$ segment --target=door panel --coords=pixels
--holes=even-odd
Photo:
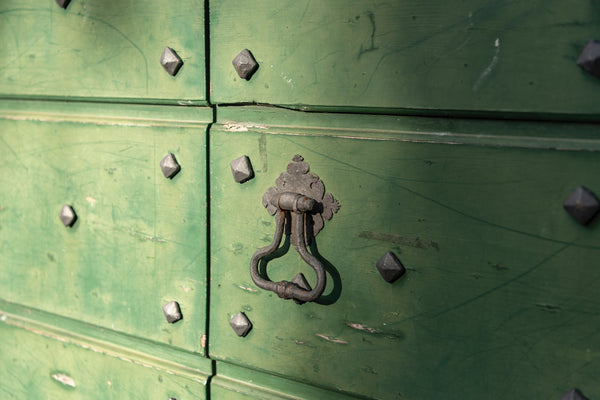
[[[576,385],[593,397],[600,389],[592,377],[598,373],[598,364],[587,360],[590,343],[598,343],[596,280],[600,279],[595,262],[599,254],[597,221],[586,227],[579,225],[562,208],[563,201],[581,184],[600,190],[598,151],[550,151],[540,139],[539,148],[456,145],[476,138],[431,130],[406,141],[402,119],[397,119],[395,131],[362,133],[365,126],[386,126],[390,118],[373,125],[373,117],[353,128],[327,130],[328,124],[339,125],[340,117],[320,114],[308,117],[317,128],[238,123],[226,119],[211,128],[211,198],[220,200],[211,205],[211,294],[210,355],[214,358],[325,387],[378,399],[433,398],[444,392],[444,398],[520,397],[557,398]],[[322,302],[299,305],[258,288],[249,277],[249,262],[253,252],[273,241],[274,221],[261,204],[262,196],[296,154],[300,154],[325,184],[325,190],[339,200],[341,207],[318,235],[310,249],[326,263],[328,281]],[[302,271],[314,288],[314,273],[285,240],[284,249],[265,268],[272,281],[289,280]],[[384,281],[374,265],[387,252],[393,250],[408,271],[393,284]],[[246,154],[254,166],[255,178],[241,184],[234,181],[228,163]],[[244,312],[254,326],[246,337],[238,337],[228,323],[237,312]],[[513,131],[513,135],[536,135],[531,130]],[[519,139],[498,137],[506,143],[518,143]],[[456,120],[455,130],[461,132],[460,120]],[[287,125],[283,115],[278,124]]]
[[[118,99],[133,102],[206,103],[204,40],[204,2],[197,0],[182,0],[176,4],[155,0],[141,2],[109,0],[100,2],[88,1],[71,1],[66,10],[59,7],[55,1],[17,0],[4,1],[0,5],[0,49],[5,56],[0,67],[0,93],[3,97],[10,96],[45,98],[90,98],[107,100]],[[164,47],[172,47],[185,63],[176,76],[169,75],[159,63]]]
[[[387,112],[410,112],[459,110],[474,114],[495,113],[573,114],[573,118],[598,115],[598,79],[580,70],[576,62],[587,41],[595,35],[600,13],[596,3],[578,0],[566,7],[561,0],[540,0],[524,2],[482,1],[443,2],[343,0],[322,2],[273,0],[243,8],[231,0],[210,3],[211,59],[211,99],[217,103],[254,102],[287,105],[304,109],[383,109]],[[244,48],[249,49],[260,65],[249,81],[240,78],[231,64],[234,57]]]
[[[183,111],[153,107],[154,120],[135,119],[125,120],[106,116],[111,110],[98,111],[98,119],[56,110],[29,114],[24,110],[5,111],[7,116],[0,120],[0,147],[5,155],[1,164],[0,229],[1,264],[0,279],[3,299],[143,338],[202,353],[206,310],[206,269],[205,130],[210,111],[200,109]],[[182,169],[173,179],[167,179],[161,171],[160,160],[169,153],[174,153]],[[184,319],[174,324],[167,323],[161,307],[171,301],[179,302]],[[64,204],[72,206],[78,219],[72,227],[65,227],[58,216]],[[197,120],[178,121],[190,112]],[[123,112],[133,116],[139,111],[134,107]]]
[[[205,377],[200,375],[195,379],[180,376],[167,369],[149,365],[136,359],[123,357],[105,352],[97,348],[85,348],[63,341],[56,340],[5,324],[0,322],[0,371],[2,378],[0,390],[4,399],[134,399],[169,398],[184,399],[189,398],[206,399]]]

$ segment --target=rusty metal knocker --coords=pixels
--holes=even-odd
[[[282,173],[276,181],[277,186],[269,188],[263,197],[263,204],[271,215],[275,215],[276,229],[272,243],[268,246],[257,250],[251,258],[250,267],[251,276],[255,284],[262,289],[275,292],[279,297],[286,299],[293,299],[298,303],[313,301],[320,297],[325,289],[326,279],[325,270],[322,263],[307,250],[307,245],[323,227],[323,220],[332,218],[333,213],[337,212],[340,206],[330,193],[326,195],[323,183],[316,175],[308,173],[309,169],[308,163],[304,162],[302,157],[297,155],[287,167],[287,172]],[[293,281],[287,281],[273,282],[260,276],[258,269],[259,261],[278,249],[283,237],[286,220],[291,227],[291,242],[303,260],[313,268],[318,279],[314,289]],[[299,274],[303,280],[303,275]]]

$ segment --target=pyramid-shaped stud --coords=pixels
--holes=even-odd
[[[302,273],[298,273],[291,281],[293,283],[297,286],[303,290],[309,293],[312,289],[310,285],[307,281],[305,277]],[[296,299],[293,300],[298,304],[303,304],[306,302]]]
[[[169,47],[165,47],[161,56],[160,62],[163,67],[170,75],[175,76],[183,64],[183,62],[181,59],[173,49]]]
[[[560,400],[589,400],[577,389],[573,389],[561,396]]]
[[[65,9],[66,9],[70,2],[70,0],[56,0],[56,3],[61,7]]]
[[[250,159],[245,155],[234,160],[230,164],[231,170],[235,181],[239,183],[243,183],[253,178],[254,174]]]
[[[574,219],[582,225],[587,225],[600,210],[600,202],[592,192],[584,186],[580,186],[565,200],[563,207]]]
[[[232,63],[236,71],[241,78],[246,80],[250,80],[252,76],[256,71],[258,69],[259,65],[251,53],[248,49],[244,49],[235,57]]]
[[[230,325],[239,337],[245,337],[249,332],[252,328],[252,324],[245,314],[239,311],[230,321]]]
[[[597,77],[600,77],[600,42],[590,38],[579,57],[577,63],[579,67],[580,67],[589,73]]]
[[[61,210],[59,214],[59,216],[65,227],[72,227],[75,223],[77,219],[77,216],[72,206],[68,205],[64,205]]]
[[[163,306],[162,309],[166,319],[169,323],[174,323],[182,319],[183,317],[179,304],[175,301],[171,301]]]
[[[161,160],[160,165],[163,174],[166,178],[171,179],[178,174],[181,168],[177,161],[175,157],[172,153],[169,153]]]
[[[376,266],[381,275],[386,282],[392,283],[402,276],[406,271],[404,267],[397,257],[393,252],[389,251],[377,261]]]

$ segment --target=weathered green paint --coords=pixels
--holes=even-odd
[[[571,1],[567,7],[562,0],[539,0],[523,2],[507,2],[499,0],[450,2],[338,0],[322,2],[269,0],[243,8],[234,0],[210,2],[211,99],[213,103],[254,102],[287,105],[309,109],[383,109],[387,112],[402,113],[418,110],[459,110],[478,114],[493,113],[570,114],[569,118],[599,117],[599,80],[581,70],[575,63],[587,40],[597,35],[600,18],[599,3],[582,0]],[[261,66],[250,81],[239,79],[230,61],[244,48],[249,48]]]
[[[26,106],[16,106],[17,102],[4,102],[0,120],[0,149],[4,155],[0,167],[0,240],[1,254],[0,285],[3,299],[143,338],[200,353],[204,352],[202,341],[206,324],[206,241],[205,130],[212,113],[206,109],[186,109],[167,107],[119,107],[113,118],[107,117],[116,107],[95,106],[104,120],[85,117],[86,107],[68,116],[62,117],[60,103],[49,103],[37,112],[28,112]],[[169,152],[174,153],[183,168],[173,180],[164,178],[158,162]],[[185,319],[175,324],[168,324],[160,307],[173,299],[179,302]],[[72,205],[79,217],[73,228],[64,228],[57,214],[65,203]],[[135,116],[151,112],[154,119],[149,121]],[[121,114],[130,114],[129,120],[124,120]]]
[[[138,1],[105,0],[101,2],[91,1],[72,1],[66,10],[59,7],[55,1],[17,0],[5,0],[0,3],[0,52],[3,56],[0,65],[0,96],[48,98],[85,98],[137,102],[183,103],[206,103],[204,40],[204,2],[200,0],[182,0],[175,4],[158,0]],[[167,46],[173,48],[184,61],[184,65],[174,78],[165,72],[159,62],[162,51]]]
[[[307,117],[318,130],[287,125],[285,114],[271,125],[261,125],[257,110],[253,125],[224,119],[210,130],[211,199],[211,275],[210,354],[213,358],[333,389],[379,399],[466,398],[557,398],[572,387],[581,387],[590,398],[600,395],[598,354],[594,347],[599,341],[595,282],[600,276],[596,267],[600,249],[598,221],[587,227],[578,226],[562,208],[562,201],[581,183],[599,193],[600,152],[482,145],[451,145],[447,143],[422,143],[402,137],[406,119],[398,119],[397,130],[375,131],[361,138],[363,128],[326,130],[345,116],[315,114]],[[316,239],[316,249],[330,267],[325,295],[332,305],[308,304],[300,306],[257,288],[249,278],[249,259],[256,249],[270,243],[274,232],[273,220],[260,203],[263,194],[285,168],[294,154],[301,154],[342,206]],[[288,280],[302,271],[314,286],[313,273],[291,247],[286,254],[269,262],[267,269],[271,280]],[[407,267],[408,273],[394,284],[384,282],[374,264],[387,250],[393,250]],[[257,177],[241,185],[233,181],[228,162],[244,154],[251,159]],[[238,338],[228,324],[229,317],[243,310],[255,326],[246,338]],[[535,125],[521,131],[523,124],[500,122],[515,137],[536,136]],[[424,142],[435,142],[439,131],[416,133]],[[570,126],[573,138],[579,138],[577,125]],[[573,139],[571,148],[576,148],[579,139]]]
[[[279,376],[261,373],[258,371],[220,362],[217,367],[217,373],[211,380],[211,399],[226,400],[245,400],[250,399],[273,400],[295,400],[304,399],[309,400],[313,399],[328,400],[357,399],[350,396],[289,380]]]
[[[82,346],[71,343],[59,337],[47,337],[46,332],[19,329],[9,325],[3,313],[3,319],[0,323],[0,374],[1,378],[0,391],[3,399],[124,399],[167,399],[171,398],[184,399],[206,399],[206,376],[198,375],[193,378],[184,377],[168,369],[116,353],[108,352],[104,349],[92,346]]]

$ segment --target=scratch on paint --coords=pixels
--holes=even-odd
[[[166,242],[166,240],[161,238],[146,234],[147,233],[136,231],[133,229],[130,230],[132,236],[138,236],[145,240],[148,240],[156,242]]]
[[[76,385],[74,379],[64,374],[60,373],[58,374],[54,374],[53,373],[52,378],[61,383],[68,386],[72,387],[76,387]]]
[[[257,294],[258,290],[248,287],[246,287],[242,285],[237,285],[237,287],[243,290],[251,292],[256,292]]]
[[[331,338],[325,335],[317,333],[315,333],[315,336],[319,337],[325,340],[329,341],[333,343],[342,344],[348,344],[348,342],[346,341]]]
[[[498,63],[500,58],[500,39],[496,37],[494,44],[495,49],[495,53],[490,63],[481,74],[477,80],[473,87],[473,91],[477,92],[488,77],[489,77]]]
[[[354,329],[355,329],[368,332],[373,334],[377,333],[381,333],[381,332],[373,328],[368,327],[364,325],[357,323],[347,323],[346,325]]]

